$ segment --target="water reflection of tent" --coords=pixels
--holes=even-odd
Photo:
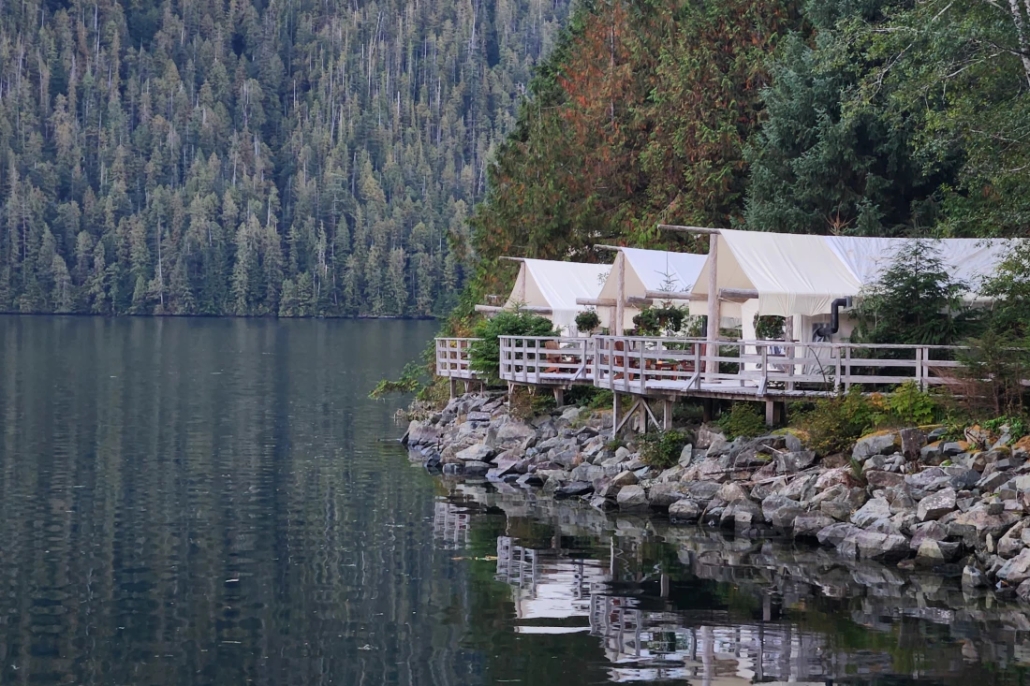
[[[499,537],[497,544],[497,578],[513,586],[512,593],[516,616],[519,620],[563,619],[590,616],[591,589],[608,581],[607,568],[596,559],[571,559],[557,556],[553,551],[541,550],[517,546],[510,537]],[[582,629],[578,627],[559,626],[553,627],[535,625],[518,627],[521,633],[570,633],[570,629]]]

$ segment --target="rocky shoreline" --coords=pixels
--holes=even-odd
[[[663,471],[647,465],[635,447],[611,441],[612,412],[570,407],[523,421],[510,415],[502,394],[471,394],[452,399],[443,410],[411,422],[403,441],[427,469],[467,479],[483,479],[559,499],[581,498],[596,509],[667,517],[674,525],[700,525],[732,531],[737,538],[791,537],[834,549],[839,556],[961,576],[963,589],[990,587],[1030,603],[1030,439],[1012,443],[1006,435],[990,442],[985,435],[969,435],[970,441],[942,441],[943,430],[904,429],[878,432],[857,440],[849,457],[819,459],[795,434],[785,433],[728,441],[714,428],[703,426],[695,430],[693,443],[683,448],[677,464]]]

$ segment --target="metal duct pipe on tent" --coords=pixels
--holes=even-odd
[[[839,316],[840,308],[848,308],[852,307],[852,297],[845,297],[833,300],[831,304],[831,319],[829,327],[825,326],[821,326],[816,332],[818,336],[826,338],[835,334],[839,331]]]

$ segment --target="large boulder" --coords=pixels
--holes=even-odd
[[[909,460],[913,460],[919,458],[921,454],[921,449],[926,445],[927,441],[926,435],[921,429],[915,428],[902,429],[899,433],[901,453]]]
[[[879,520],[884,519],[889,520],[892,515],[889,502],[883,498],[878,497],[870,500],[853,514],[850,519],[851,523],[861,528],[868,528]]]
[[[909,556],[909,541],[904,535],[880,533],[869,531],[860,531],[853,535],[859,558],[863,559],[884,560],[899,560]]]
[[[647,495],[643,487],[636,485],[630,485],[622,488],[619,492],[617,498],[617,504],[621,510],[632,511],[648,509],[649,505]]]
[[[527,439],[536,436],[536,430],[530,426],[518,421],[509,421],[498,428],[496,435],[496,441],[501,444],[514,443],[521,443]]]
[[[488,462],[495,453],[495,449],[483,443],[477,443],[456,453],[455,457],[462,462],[478,461],[476,462]]]
[[[938,467],[931,467],[920,472],[906,476],[905,481],[910,487],[913,497],[920,499],[933,492],[950,486],[951,482],[950,476],[942,469]]]
[[[1024,549],[1015,557],[1006,561],[998,571],[996,575],[998,579],[1007,582],[1010,586],[1015,586],[1030,578],[1030,549]]]
[[[721,485],[715,482],[697,481],[682,484],[683,491],[687,497],[699,503],[706,504],[716,497],[721,489]]]
[[[692,523],[697,521],[702,513],[703,508],[694,501],[687,499],[682,499],[670,505],[668,512],[669,517],[673,522],[686,523]]]
[[[821,531],[834,524],[834,520],[830,517],[819,512],[807,512],[799,514],[795,517],[794,523],[793,534],[794,538],[816,538]]]
[[[797,501],[778,495],[773,495],[765,499],[762,503],[762,514],[765,520],[773,526],[785,531],[792,530],[795,518],[804,512]]]
[[[682,488],[682,483],[658,483],[651,486],[649,494],[650,505],[655,508],[666,509],[675,502],[688,496]]]
[[[971,541],[983,540],[989,534],[995,537],[999,536],[1020,519],[1019,515],[1009,512],[1003,512],[999,514],[990,514],[987,507],[983,505],[979,505],[966,512],[960,513],[945,524],[949,535]]]
[[[901,446],[901,440],[898,434],[891,432],[873,434],[860,438],[856,443],[853,449],[852,454],[853,459],[862,462],[875,455],[893,455]]]
[[[950,487],[927,496],[920,501],[917,508],[917,515],[920,522],[924,522],[930,520],[937,520],[956,509],[956,493],[954,489]]]
[[[844,522],[837,522],[826,527],[818,532],[816,538],[821,545],[832,547],[837,547],[846,537],[861,530],[852,524]]]

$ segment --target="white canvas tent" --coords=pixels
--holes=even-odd
[[[799,235],[729,230],[719,230],[711,239],[718,242],[715,259],[707,261],[698,278],[693,292],[709,301],[712,283],[716,286],[719,300],[729,295],[739,298],[744,339],[754,339],[753,318],[755,314],[792,317],[795,340],[810,341],[813,326],[829,319],[832,301],[838,298],[859,296],[863,288],[875,283],[890,264],[898,250],[915,239]],[[1012,240],[944,239],[933,242],[950,272],[971,287],[966,299],[978,300],[976,290],[982,277],[990,275],[1012,248]],[[710,304],[696,300],[691,303],[692,314],[708,314]],[[850,333],[850,325],[843,321],[841,335],[845,337]]]
[[[512,309],[519,306],[549,318],[564,335],[576,335],[575,317],[589,307],[577,304],[577,299],[596,298],[612,266],[606,265],[519,258],[520,268],[513,288],[502,308],[478,307],[479,311],[494,312],[500,309]]]
[[[620,247],[610,273],[598,296],[594,299],[583,299],[580,304],[591,304],[597,307],[602,326],[617,334],[634,327],[633,319],[641,310],[647,301],[686,301],[706,260],[706,256],[693,254]],[[621,309],[621,329],[619,314]]]

